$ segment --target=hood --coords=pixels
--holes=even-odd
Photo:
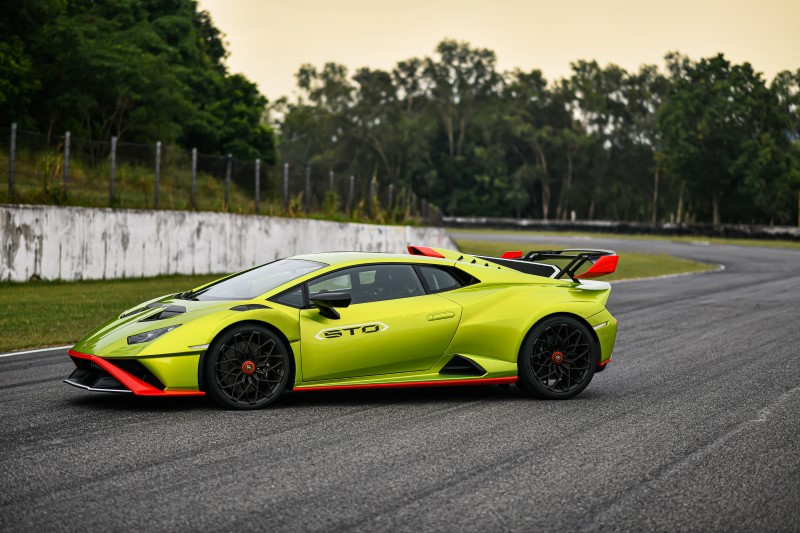
[[[124,311],[117,317],[103,324],[88,334],[75,345],[73,349],[79,352],[105,357],[127,357],[191,351],[190,346],[206,344],[211,330],[208,326],[235,312],[230,309],[243,302],[237,301],[197,301],[180,299],[171,294],[142,303]],[[128,345],[128,337],[168,327],[179,326],[149,342]],[[198,328],[198,321],[204,323]],[[180,336],[181,342],[175,341]]]

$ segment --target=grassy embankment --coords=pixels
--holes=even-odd
[[[109,207],[110,164],[106,159],[94,165],[86,163],[81,157],[73,156],[70,162],[70,174],[67,190],[63,189],[63,155],[57,152],[18,150],[15,162],[15,197],[13,203],[59,205],[86,207]],[[370,206],[368,198],[357,196],[350,212],[344,212],[344,200],[339,193],[327,192],[313,203],[310,212],[306,210],[302,192],[292,195],[286,209],[279,198],[276,167],[262,166],[259,214],[269,216],[298,217],[345,222],[418,225],[421,220],[407,211],[408,207],[400,203],[397,193],[392,206],[382,205],[381,200],[385,194],[374,197]],[[252,189],[241,186],[232,180],[229,195],[229,205],[225,206],[225,184],[223,178],[223,163],[218,162],[219,175],[215,176],[199,170],[196,175],[195,210],[226,212],[241,214],[255,214],[255,207]],[[154,171],[151,166],[132,163],[120,156],[115,167],[115,196],[113,208],[154,209]],[[162,163],[159,190],[159,209],[180,210],[191,210],[190,179],[191,164],[186,153],[172,149],[167,151]],[[247,181],[254,179],[251,162],[235,162],[234,167],[241,165]],[[0,203],[9,203],[10,199],[6,183],[0,181]],[[9,165],[8,152],[0,149],[0,169],[7,169]]]
[[[15,202],[27,204],[57,204],[87,207],[109,207],[110,163],[106,160],[94,165],[88,164],[80,157],[73,157],[70,163],[70,175],[66,193],[62,186],[63,156],[58,153],[41,151],[19,150],[15,162]],[[149,209],[154,208],[154,172],[151,167],[118,160],[115,173],[115,207]],[[171,154],[163,159],[159,191],[161,209],[185,210],[190,208],[190,163],[185,153]],[[196,184],[196,202],[198,210],[224,211],[224,181],[203,172],[198,172]],[[242,190],[236,183],[231,183],[229,211],[239,213],[254,213],[254,205],[251,195]],[[8,169],[8,153],[0,149],[0,168]],[[271,202],[263,201],[262,212],[269,212],[279,208]],[[7,187],[0,187],[0,203],[9,202]]]

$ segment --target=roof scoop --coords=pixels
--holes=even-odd
[[[408,246],[408,250],[409,254],[437,258],[445,258],[445,255],[434,249],[429,247],[421,246]]]

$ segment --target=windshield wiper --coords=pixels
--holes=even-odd
[[[198,299],[196,298],[191,290],[185,292],[177,294],[176,296],[181,299],[186,300],[192,300],[197,301]]]

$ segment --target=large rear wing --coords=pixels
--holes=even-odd
[[[567,249],[563,250],[545,250],[531,251],[524,254],[520,251],[505,252],[500,258],[481,256],[475,256],[521,272],[557,279],[562,279],[566,274],[573,282],[577,282],[581,279],[591,279],[614,273],[618,263],[618,257],[614,251],[608,250],[574,249]],[[562,266],[540,262],[553,260],[562,261],[569,260],[566,264]],[[590,267],[585,271],[579,274],[580,269],[587,263],[591,263]]]

